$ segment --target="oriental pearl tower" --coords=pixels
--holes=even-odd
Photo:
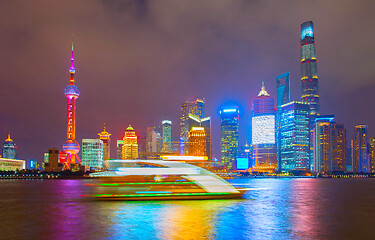
[[[76,115],[75,117],[76,99],[80,96],[80,92],[78,87],[74,85],[75,81],[74,77],[75,73],[74,62],[74,46],[72,41],[72,47],[71,66],[69,70],[70,76],[70,84],[65,88],[64,93],[67,98],[67,141],[63,144],[63,149],[67,156],[63,168],[67,170],[71,168],[71,164],[76,164],[76,158],[80,164],[81,162],[80,158],[77,155],[80,149],[80,146],[75,139],[75,125]]]

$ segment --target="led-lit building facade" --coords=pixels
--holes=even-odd
[[[271,172],[275,170],[277,166],[276,144],[275,137],[275,117],[276,113],[275,110],[274,99],[269,95],[265,89],[264,83],[262,83],[262,87],[260,92],[253,102],[252,109],[252,137],[253,155],[253,159],[255,164],[252,169],[255,171],[260,171]]]
[[[206,156],[207,154],[206,136],[205,129],[202,127],[192,127],[192,128],[189,132],[189,143],[190,141],[189,154],[191,156]]]
[[[239,110],[237,106],[231,107],[225,107],[221,108],[220,112],[221,122],[221,162],[227,165],[228,169],[232,169],[232,167],[236,159],[238,154],[239,140]]]
[[[117,140],[116,158],[118,159],[122,159],[122,152],[123,140]]]
[[[203,127],[205,131],[206,137],[206,155],[210,161],[211,159],[212,148],[211,141],[211,119],[210,117],[200,118],[199,116],[192,114],[188,114],[189,119],[188,119],[187,123],[189,127],[189,132],[194,127]],[[189,148],[191,143],[188,141],[189,142],[185,142],[185,154],[187,155],[191,155],[190,150]]]
[[[14,159],[4,158],[0,158],[0,171],[13,171],[25,169],[26,165],[25,160]]]
[[[103,148],[103,141],[100,139],[82,139],[82,163],[84,166],[88,166],[91,168],[102,168],[104,167],[103,156],[104,149]]]
[[[370,171],[371,173],[375,173],[375,138],[370,138],[369,143],[369,157],[370,167]]]
[[[314,160],[311,164],[311,171],[318,173],[327,173],[332,171],[332,150],[333,146],[332,142],[333,138],[332,133],[332,126],[334,123],[334,116],[322,116],[316,118],[314,125],[313,138]]]
[[[74,47],[72,43],[71,66],[69,70],[70,76],[70,84],[64,89],[64,93],[67,98],[67,141],[64,143],[63,148],[67,156],[66,161],[64,164],[64,169],[70,169],[72,164],[76,164],[76,161],[81,162],[77,154],[79,153],[80,147],[76,140],[75,132],[76,120],[76,100],[80,96],[80,91],[76,85],[75,87],[75,78],[74,57]]]
[[[16,145],[10,137],[10,134],[8,134],[8,138],[6,139],[4,144],[3,145],[2,153],[2,157],[8,159],[16,159],[17,157],[16,150],[17,146]]]
[[[181,105],[180,124],[180,129],[181,153],[187,154],[189,150],[188,148],[188,144],[186,144],[188,141],[189,136],[188,134],[192,127],[193,126],[189,126],[189,114],[192,114],[199,117],[200,118],[204,118],[205,114],[205,102],[204,98],[196,98],[195,100],[191,101],[186,101]]]
[[[315,49],[314,26],[312,21],[306,21],[301,26],[301,85],[302,92],[301,99],[302,101],[310,104],[311,115],[319,115],[320,110],[319,101],[319,91],[318,84],[317,67],[317,63]]]
[[[353,142],[353,151],[352,164],[352,168],[354,173],[366,173],[370,172],[370,168],[368,159],[367,150],[367,146],[368,142],[367,137],[367,125],[358,125],[356,126],[355,127],[355,136]]]
[[[122,155],[122,159],[137,159],[138,157],[138,146],[137,137],[135,132],[133,128],[129,125],[125,131],[124,137],[123,138]]]
[[[310,171],[310,163],[309,159],[310,153],[309,145],[310,129],[310,124],[309,120],[310,108],[309,104],[301,102],[294,101],[290,102],[281,106],[281,125],[280,129],[281,145],[281,158],[279,170],[284,171]]]
[[[331,166],[331,171],[335,172],[341,172],[346,171],[346,155],[347,150],[346,143],[346,130],[343,124],[335,123],[334,122],[331,126],[331,134],[332,138],[331,142],[332,146],[332,151],[331,155],[332,159]]]
[[[286,73],[280,75],[276,77],[277,94],[276,113],[276,139],[277,157],[277,161],[278,171],[281,164],[281,136],[280,132],[281,128],[281,106],[290,102],[291,99],[290,94],[290,72],[286,72]]]
[[[163,146],[161,151],[164,152],[172,152],[171,143],[171,128],[172,122],[169,120],[165,120],[163,121],[162,122],[162,130]]]
[[[103,131],[99,133],[98,133],[100,141],[101,139],[103,143],[103,164],[106,169],[107,165],[107,160],[110,159],[110,138],[111,134],[106,131],[106,127],[104,125]]]

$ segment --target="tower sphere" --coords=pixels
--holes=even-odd
[[[74,85],[69,85],[65,88],[64,93],[67,98],[75,98],[77,99],[79,97],[80,93],[80,91],[78,87]]]
[[[63,146],[63,149],[65,153],[76,154],[79,152],[80,148],[79,144],[74,140],[69,139],[69,140],[66,141]]]

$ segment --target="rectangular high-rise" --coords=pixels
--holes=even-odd
[[[292,171],[297,170],[308,171],[310,170],[309,153],[310,122],[309,121],[310,108],[309,104],[301,102],[293,101],[292,102],[285,104],[281,106],[281,115],[280,119],[281,123],[280,129],[281,145],[281,154],[280,165],[279,170],[284,171]]]
[[[200,118],[199,116],[192,114],[188,113],[188,120],[186,121],[186,125],[190,128],[188,128],[190,133],[193,127],[203,127],[205,131],[206,137],[206,154],[209,160],[211,160],[212,147],[211,142],[211,119],[210,117]],[[189,149],[191,142],[190,144],[189,138],[187,142],[184,141],[184,144],[185,154],[189,155],[190,153],[190,149]]]
[[[82,139],[82,163],[84,166],[88,166],[94,168],[103,168],[103,141],[99,139]]]
[[[358,125],[356,126],[355,127],[355,137],[353,143],[353,151],[352,164],[352,168],[354,173],[366,173],[370,172],[370,168],[367,153],[367,125]]]
[[[221,125],[221,161],[227,165],[229,169],[232,169],[233,165],[234,164],[238,154],[239,127],[239,110],[237,106],[229,107],[220,109]]]

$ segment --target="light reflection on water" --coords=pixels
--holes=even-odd
[[[348,239],[365,238],[372,232],[375,225],[375,179],[237,179],[232,181],[238,187],[252,187],[251,191],[245,194],[245,199],[236,200],[176,201],[162,201],[126,202],[122,201],[104,202],[89,201],[79,196],[86,193],[90,190],[84,185],[88,181],[78,180],[25,180],[0,181],[0,220],[1,224],[0,239],[11,239]]]

